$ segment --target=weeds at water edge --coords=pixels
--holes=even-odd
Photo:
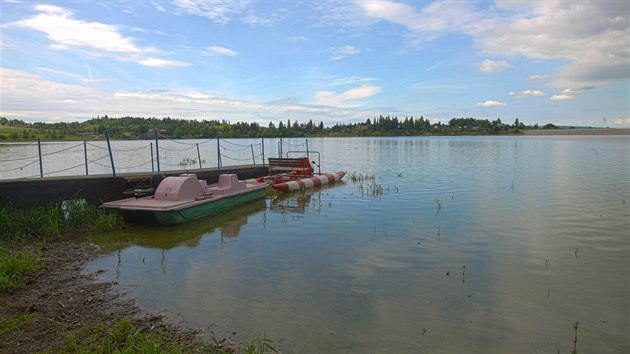
[[[100,326],[90,327],[87,326],[76,333],[65,336],[61,353],[139,353],[185,353],[187,348],[182,344],[169,342],[165,340],[161,330],[150,332],[139,330],[128,320],[121,320],[110,328],[105,328]]]
[[[0,246],[0,293],[7,293],[24,285],[24,282],[27,275],[37,270],[41,266],[42,260],[41,256],[38,251],[34,251],[29,249],[25,249],[17,251],[13,251]]]
[[[259,332],[258,337],[250,341],[244,352],[248,354],[259,354],[272,353],[277,353],[278,351],[273,345],[273,340],[266,338],[266,335]]]
[[[17,330],[21,330],[23,328],[27,326],[32,322],[35,317],[35,315],[29,312],[28,308],[24,313],[15,315],[8,317],[4,318],[0,318],[0,335],[12,332]]]
[[[350,181],[358,185],[357,189],[358,188],[361,192],[361,197],[367,196],[372,198],[376,198],[380,197],[384,194],[395,193],[399,193],[399,188],[395,186],[394,187],[386,186],[381,185],[383,184],[376,183],[376,177],[372,175],[363,174],[355,172],[352,172],[349,177]]]
[[[122,217],[115,213],[110,213],[102,209],[79,200],[66,201],[62,204],[52,203],[45,206],[25,209],[18,209],[4,206],[0,207],[0,242],[7,244],[16,244],[41,240],[45,241],[54,239],[80,231],[99,232],[113,231],[121,228],[125,225]]]

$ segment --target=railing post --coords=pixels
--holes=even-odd
[[[310,162],[309,147],[308,142],[308,138],[305,138],[306,142],[306,151],[307,157],[309,160],[309,164]]]
[[[150,146],[151,161],[152,167],[152,172],[155,172],[154,160],[153,149],[153,144],[151,141]]]
[[[89,175],[88,170],[88,161],[87,150],[87,146],[86,141],[83,141],[84,148],[84,152],[85,168],[86,176]]]
[[[113,177],[116,177],[116,175],[114,163],[109,136],[108,130],[105,130],[105,135],[107,142],[108,149],[109,153],[112,170]]]
[[[41,142],[39,138],[37,139],[38,147],[39,167],[40,171],[40,177],[43,178],[43,166],[42,161],[41,146]]]
[[[158,129],[156,128],[154,128],[155,141],[156,145],[156,156],[157,168],[158,172],[162,171],[160,169],[159,150],[159,145],[158,140],[159,142],[158,135]]]
[[[282,143],[283,145],[282,137],[280,137],[279,144],[279,156],[281,159],[282,155]]]
[[[220,144],[220,139],[221,138],[217,137],[217,168],[220,173],[221,171],[221,161]]]
[[[200,156],[199,145],[197,142],[196,146],[198,158],[199,163],[199,167],[201,170],[202,166],[201,160]]]
[[[253,144],[250,144],[251,150],[252,155],[253,165],[255,165],[255,158],[254,153]]]
[[[262,137],[261,140],[262,157],[262,165],[265,166],[265,156],[264,141],[264,137]]]

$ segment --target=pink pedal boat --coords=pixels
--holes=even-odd
[[[263,183],[239,181],[236,174],[220,174],[218,183],[208,186],[206,180],[198,180],[195,174],[184,174],[176,177],[167,177],[160,183],[153,196],[124,199],[101,204],[104,208],[117,209],[125,213],[149,212],[153,214],[160,224],[169,225],[199,218],[208,215],[216,214],[239,205],[264,197],[267,185]]]

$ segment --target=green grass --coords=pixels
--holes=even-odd
[[[123,220],[118,214],[108,213],[98,207],[77,201],[69,201],[63,205],[57,204],[52,204],[42,207],[31,208],[24,210],[7,207],[0,207],[0,293],[7,293],[23,286],[26,278],[29,274],[34,272],[42,265],[41,255],[38,250],[46,242],[81,232],[105,232],[119,229],[124,226]]]
[[[23,329],[31,323],[35,317],[35,315],[28,312],[28,310],[24,313],[15,315],[10,317],[4,318],[0,317],[0,335]]]
[[[187,351],[183,344],[169,342],[164,339],[162,331],[148,332],[139,330],[134,327],[132,323],[126,320],[122,320],[108,329],[98,327],[94,328],[86,327],[77,333],[67,335],[64,339],[63,346],[60,352],[63,353],[182,353]]]
[[[78,232],[104,232],[118,230],[124,226],[124,222],[121,216],[115,213],[109,213],[102,209],[79,200],[71,200],[60,204],[52,203],[42,207],[36,207],[23,210],[4,206],[0,207],[0,242],[7,244],[23,243],[41,240],[45,241],[52,240]]]
[[[7,293],[23,286],[26,277],[35,271],[40,267],[42,262],[41,255],[37,252],[26,249],[16,251],[12,251],[0,246],[0,293]]]
[[[208,345],[200,340],[196,341],[173,340],[165,338],[161,329],[150,331],[136,328],[129,320],[121,320],[110,328],[94,325],[88,325],[76,332],[66,335],[63,340],[63,346],[59,353],[188,353],[192,352],[197,353],[223,354],[232,352],[223,348],[220,344]],[[272,341],[264,336],[259,334],[258,338],[252,340],[242,352],[249,354],[256,354],[277,353]]]
[[[273,340],[266,338],[266,335],[259,332],[259,334],[257,338],[251,340],[246,348],[245,347],[244,353],[251,354],[277,353],[278,351],[273,345]]]

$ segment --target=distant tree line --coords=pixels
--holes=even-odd
[[[75,140],[88,139],[102,134],[107,130],[111,139],[121,140],[128,139],[153,139],[155,130],[172,139],[184,139],[195,138],[202,139],[217,138],[293,137],[336,136],[406,136],[429,135],[477,135],[500,134],[518,134],[525,129],[539,129],[538,125],[527,126],[517,119],[513,124],[503,124],[500,118],[494,121],[471,118],[453,118],[446,124],[439,122],[433,123],[421,116],[417,118],[407,116],[403,119],[390,115],[366,119],[364,123],[339,123],[326,128],[322,122],[315,123],[311,120],[300,123],[296,120],[280,120],[276,123],[272,122],[265,126],[255,123],[240,122],[236,123],[214,120],[189,120],[185,119],[129,117],[111,118],[105,115],[82,122],[27,123],[20,120],[0,117],[0,140],[11,141],[37,140]],[[541,129],[553,129],[558,127],[548,123]]]

